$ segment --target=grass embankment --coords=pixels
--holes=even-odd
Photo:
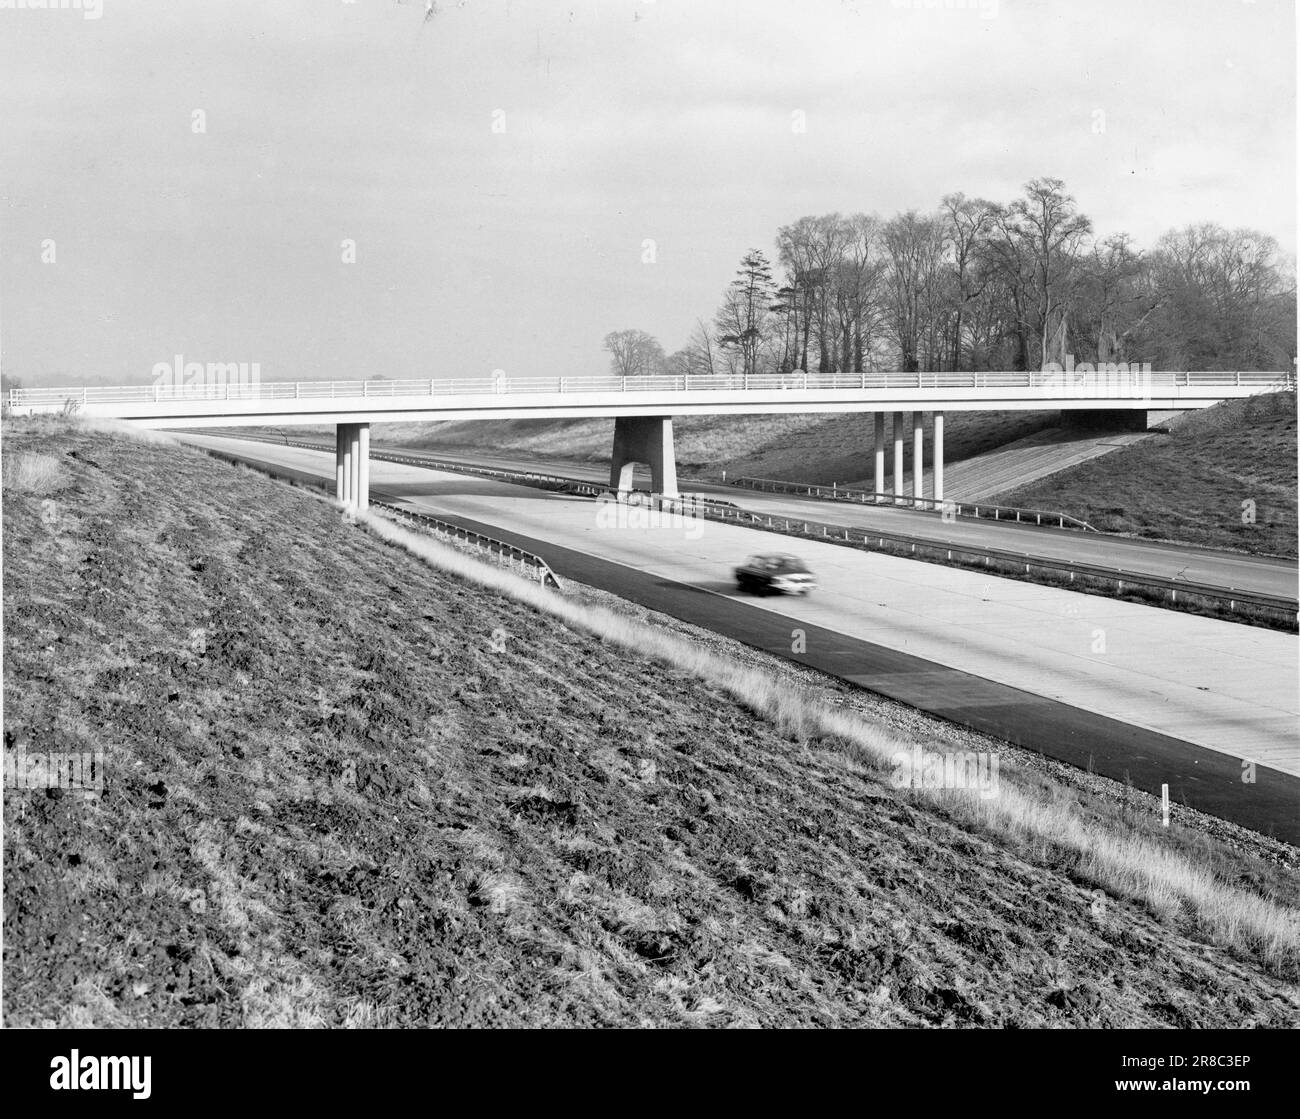
[[[712,480],[743,475],[809,483],[872,486],[874,421],[871,414],[832,415],[681,416],[673,421],[678,470],[693,477]],[[548,421],[544,419],[389,425],[383,439],[415,448],[453,450],[463,453],[525,455],[560,462],[608,462],[612,450],[613,420]],[[945,461],[950,464],[984,453],[1058,422],[1056,412],[949,412],[945,427]],[[912,432],[909,425],[905,442],[905,462],[911,463]],[[926,414],[924,440],[932,438],[932,416]]]
[[[1295,1022],[1300,874],[1293,849],[1209,820],[1161,830],[1140,794],[1093,795],[1098,778],[1059,779],[1007,750],[998,798],[892,790],[879,759],[910,743],[839,696],[834,707],[673,636],[538,590],[381,524],[364,533],[322,500],[188,451],[52,422],[4,427],[5,747],[106,753],[104,793],[5,790],[5,1024],[120,1025],[728,1024],[1285,1025]],[[974,741],[939,721],[913,722],[928,749]],[[376,536],[391,536],[454,570],[436,570]]]
[[[1206,410],[1187,413],[1170,425],[1170,434],[1142,442],[997,496],[1001,504],[1059,510],[1087,521],[1102,531],[1211,547],[1293,557],[1297,555],[1297,422],[1295,393],[1280,392],[1225,402]]]

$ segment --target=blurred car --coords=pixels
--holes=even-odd
[[[816,578],[798,557],[785,554],[763,554],[749,557],[744,564],[736,568],[734,572],[738,587],[742,591],[756,594],[783,593],[806,595],[817,586]]]

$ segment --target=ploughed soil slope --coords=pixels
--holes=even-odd
[[[6,424],[4,435],[5,749],[104,751],[104,792],[5,789],[4,1015],[7,1026],[459,1025],[1288,1025],[1296,1019],[1292,976],[1198,941],[1191,925],[1084,887],[1036,856],[994,843],[856,765],[834,740],[800,741],[688,674],[612,648],[507,598],[432,569],[348,523],[327,502],[191,451],[55,423]],[[1235,840],[1240,881],[1295,904],[1295,851],[1249,835]]]
[[[1297,556],[1297,417],[1295,392],[1281,392],[1225,402],[1203,411],[1189,412],[1169,425],[1170,434],[1145,441],[997,496],[1001,503],[1058,510],[1087,521],[1103,531],[1274,555]]]

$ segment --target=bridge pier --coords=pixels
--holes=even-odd
[[[885,412],[876,411],[874,417],[874,492],[878,495],[885,491]]]
[[[679,497],[677,482],[671,417],[616,417],[611,467],[610,486],[621,498],[632,492],[635,464],[644,463],[650,467],[652,479],[652,492],[668,497]]]
[[[920,507],[920,502],[924,495],[923,458],[923,427],[924,413],[918,410],[912,412],[913,430],[913,503],[915,507]]]
[[[894,477],[893,484],[894,504],[900,504],[904,488],[904,412],[894,412],[892,420],[893,434],[893,441]]]
[[[368,509],[369,480],[369,423],[364,423],[336,424],[336,497],[349,511],[358,512]]]
[[[942,502],[944,498],[944,476],[944,412],[936,411],[933,417],[933,497],[936,502]]]

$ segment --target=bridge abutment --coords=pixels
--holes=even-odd
[[[622,497],[632,492],[635,464],[645,463],[651,470],[653,492],[668,497],[679,497],[677,482],[671,417],[618,417],[615,421],[614,443],[611,465],[610,487]]]
[[[1128,409],[1104,408],[1100,409],[1061,409],[1062,426],[1084,432],[1140,432],[1161,426],[1184,414],[1184,410]]]

